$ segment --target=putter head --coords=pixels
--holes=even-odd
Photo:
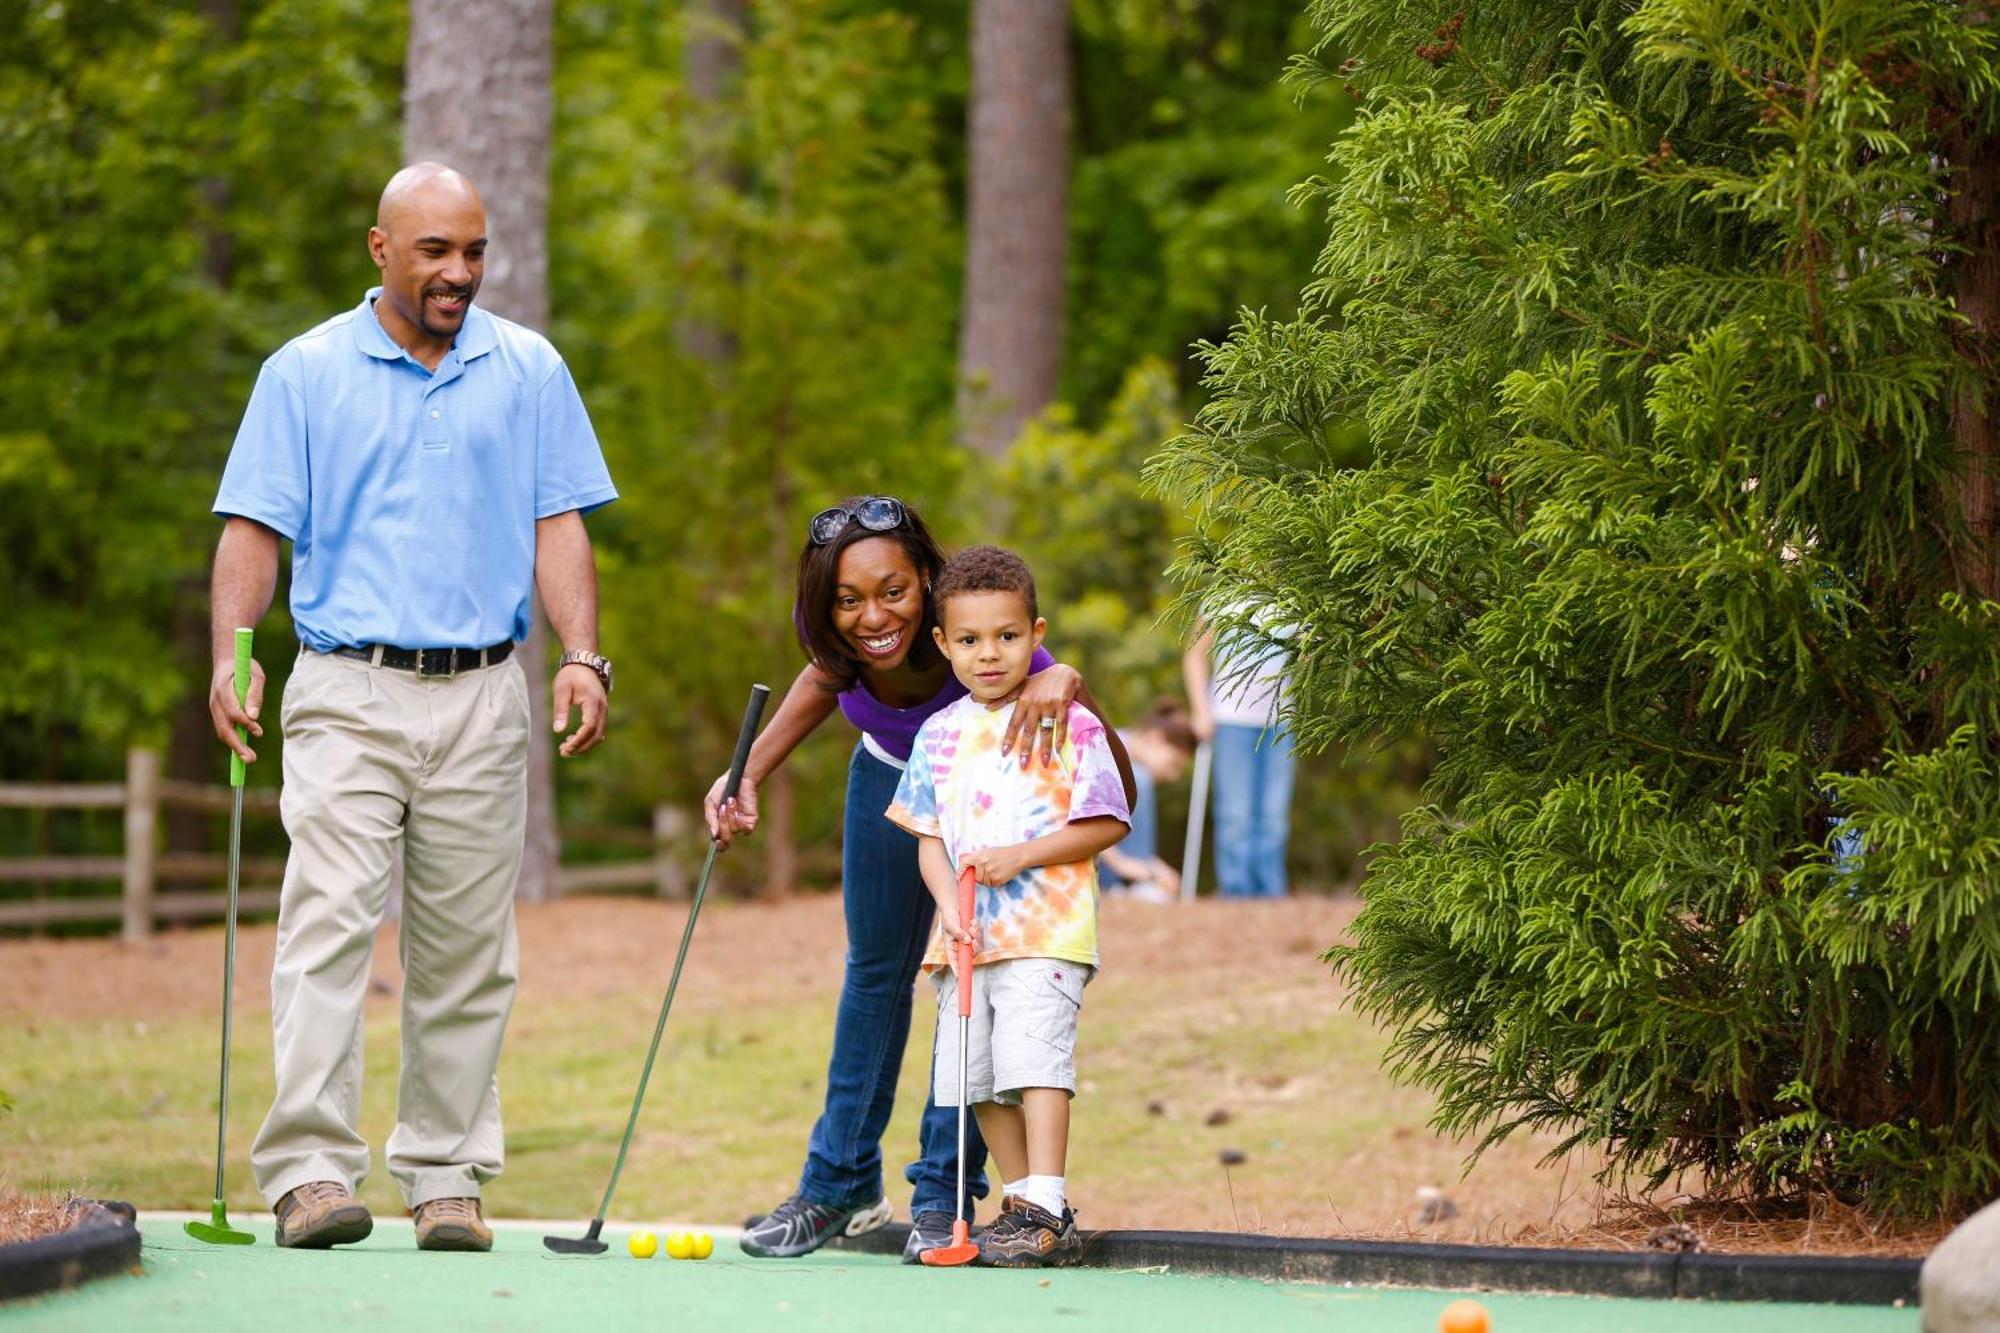
[[[580,1238],[571,1238],[545,1234],[543,1242],[547,1249],[556,1254],[592,1255],[604,1253],[609,1246],[598,1238],[603,1224],[603,1218],[593,1218],[584,1236]]]
[[[183,1225],[187,1234],[205,1243],[221,1245],[249,1245],[256,1241],[252,1234],[232,1227],[227,1219],[223,1203],[218,1199],[212,1203],[212,1213],[210,1222],[190,1220]]]
[[[971,1263],[978,1256],[978,1246],[969,1240],[969,1224],[961,1218],[954,1221],[952,1243],[923,1251],[919,1255],[921,1263],[926,1266],[963,1266]]]

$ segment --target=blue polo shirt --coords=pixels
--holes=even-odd
[[[409,648],[482,647],[527,636],[537,520],[575,510],[588,511],[617,498],[599,446],[567,366],[549,342],[533,331],[472,306],[453,347],[433,373],[388,337],[373,309],[374,287],[361,304],[287,343],[263,365],[229,457],[213,512],[255,520],[294,542],[291,611],[301,640],[314,650],[379,643]]]

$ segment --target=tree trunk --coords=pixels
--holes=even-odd
[[[730,89],[741,67],[741,52],[748,21],[748,0],[688,0],[688,26],[683,68],[689,94],[698,104],[713,105]]]
[[[747,185],[746,172],[730,151],[738,111],[731,98],[740,74],[748,24],[748,0],[686,0],[685,15],[684,73],[689,99],[689,124],[694,176],[704,191],[738,191]],[[758,895],[780,897],[790,894],[796,877],[795,796],[790,769],[782,768],[768,777],[760,789],[761,820],[758,840],[764,851],[764,874]],[[732,331],[709,319],[690,317],[680,320],[676,334],[687,357],[701,365],[717,408],[706,426],[713,446],[723,448],[728,434],[727,387],[738,349]],[[741,269],[725,238],[688,236],[681,260],[684,272],[713,267],[733,289]],[[781,457],[771,479],[775,531],[785,531],[790,519],[788,489]],[[775,546],[773,568],[780,571],[780,603],[790,591],[785,574],[792,552],[781,539]]]
[[[759,896],[774,899],[788,898],[797,888],[798,862],[796,812],[796,785],[791,767],[785,766],[770,774],[760,789],[762,835],[765,840],[765,873]],[[770,563],[778,585],[776,593],[781,605],[794,591],[791,572],[796,547],[788,526],[794,491],[781,459],[774,469],[772,497],[772,547]],[[777,648],[782,652],[789,641],[788,632],[779,632]],[[781,446],[790,434],[782,424],[777,436]]]
[[[491,312],[538,330],[546,329],[548,313],[547,248],[548,167],[552,112],[552,0],[412,0],[405,90],[404,161],[438,160],[468,175],[485,199],[490,247],[478,303]],[[521,663],[529,678],[531,709],[526,847],[517,895],[526,902],[556,897],[559,847],[555,817],[554,758],[547,691],[548,633],[538,605]]]
[[[735,114],[728,99],[740,72],[748,19],[747,0],[688,0],[685,17],[684,74],[689,101],[688,133],[692,142],[692,171],[699,184],[710,190],[742,188],[744,173],[729,151]],[[735,341],[731,331],[707,319],[688,317],[679,322],[676,333],[687,355],[705,366],[717,397],[735,356]],[[701,254],[708,241],[688,236],[683,263],[698,265],[719,264],[734,277],[737,266],[731,254]]]
[[[1960,582],[1969,593],[2000,601],[2000,422],[1996,422],[1995,378],[2000,369],[2000,136],[1982,135],[1962,117],[1945,141],[1953,191],[1949,213],[1951,238],[1967,249],[1951,261],[1955,304],[1969,324],[1960,334],[1958,345],[1977,375],[1973,386],[1959,395],[1952,412],[1953,433],[1961,454],[1960,504],[1973,545],[1958,562]]]
[[[1005,451],[1025,422],[1055,398],[1062,344],[1070,101],[1067,0],[974,0],[972,26],[972,92],[969,109],[968,240],[959,357],[958,410],[961,440],[991,455]]]
[[[195,668],[192,685],[172,714],[166,769],[175,778],[215,783],[223,773],[226,752],[216,739],[207,705],[207,691],[212,665],[207,571],[180,579],[174,598],[172,641],[175,658]],[[200,227],[204,244],[204,275],[219,293],[228,291],[232,274],[233,238],[224,222],[230,196],[228,179],[213,174],[202,179],[199,188],[210,213]],[[211,813],[175,806],[164,811],[165,841],[168,851],[201,851],[210,846],[216,823]],[[235,0],[203,0],[201,11],[218,46],[234,45],[239,35]],[[202,90],[202,110],[213,117],[221,114],[228,98],[228,89],[214,82]],[[200,535],[213,541],[216,525],[211,517],[201,525]]]

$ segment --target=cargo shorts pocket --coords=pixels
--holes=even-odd
[[[1028,1028],[1028,1035],[1055,1048],[1066,1055],[1074,1051],[1078,1029],[1078,1018],[1083,992],[1091,970],[1088,966],[1065,961],[1056,963],[1038,979],[1035,989],[1034,1017]]]

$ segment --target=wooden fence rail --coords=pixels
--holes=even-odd
[[[145,939],[159,921],[219,916],[224,909],[225,854],[162,852],[158,845],[162,807],[228,812],[232,805],[231,788],[162,777],[158,752],[136,748],[127,752],[126,782],[64,784],[0,782],[0,809],[122,809],[124,836],[123,854],[0,858],[0,884],[118,880],[120,896],[0,901],[0,928],[37,927],[66,923],[118,920],[126,940]],[[686,857],[677,855],[693,823],[678,807],[656,806],[651,829],[581,825],[564,830],[565,844],[651,851],[651,856],[624,861],[563,867],[556,878],[559,894],[650,889],[657,897],[687,897]],[[249,855],[240,862],[244,887],[238,892],[241,911],[255,913],[276,911],[284,859]],[[279,810],[277,792],[245,789],[245,815],[271,816]],[[161,892],[159,884],[208,881],[214,888]]]

